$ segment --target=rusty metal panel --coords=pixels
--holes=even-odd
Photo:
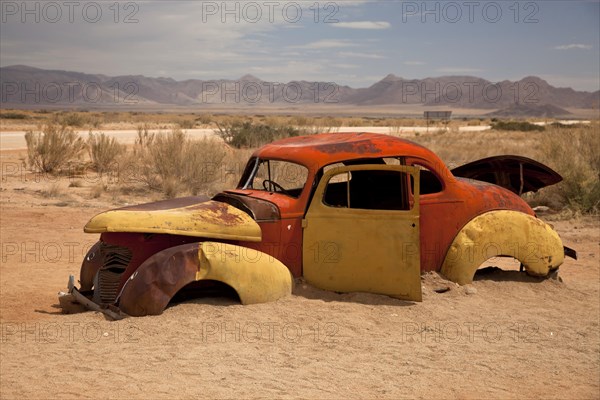
[[[123,209],[104,212],[92,218],[83,229],[88,233],[121,232],[152,233],[190,236],[230,240],[261,241],[261,233],[259,225],[246,213],[228,204],[214,201],[207,202],[176,208],[152,210]]]
[[[247,196],[244,196],[226,191],[226,192],[218,194],[212,199],[215,201],[224,202],[244,211],[253,217],[257,221],[273,221],[281,218],[279,208],[272,202]]]
[[[128,280],[123,288],[119,301],[119,306],[122,311],[131,316],[156,315],[161,314],[175,294],[189,283],[202,280],[215,280],[226,284],[235,289],[243,305],[274,301],[291,293],[293,281],[290,273],[284,265],[272,256],[255,250],[229,244],[213,242],[187,244],[166,249],[154,255],[144,262]]]
[[[391,157],[406,155],[411,155],[432,160],[439,168],[444,170],[443,174],[451,175],[442,161],[430,150],[416,143],[393,136],[363,132],[356,132],[352,133],[333,133],[294,137],[280,140],[264,146],[256,151],[253,155],[255,157],[284,160],[297,163],[305,166],[313,173],[326,165],[332,164],[346,160]]]
[[[133,316],[156,315],[161,314],[173,296],[182,288],[189,283],[194,281],[196,272],[198,268],[198,243],[191,243],[185,245],[168,248],[153,255],[140,266],[129,278],[125,284],[119,298],[119,308],[127,314]]]
[[[520,156],[508,155],[500,155],[477,160],[453,169],[451,172],[456,176],[489,182],[505,188],[519,195],[529,192],[535,192],[542,188],[561,182],[562,178],[559,174],[547,166],[529,158]]]

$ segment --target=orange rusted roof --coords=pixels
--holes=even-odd
[[[352,133],[326,133],[282,139],[266,145],[257,150],[253,155],[263,158],[287,160],[304,165],[311,169],[318,169],[326,165],[347,160],[401,156],[413,156],[427,159],[441,163],[440,159],[431,151],[422,146],[411,141],[388,135],[362,132],[354,132]]]

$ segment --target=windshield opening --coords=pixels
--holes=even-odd
[[[308,169],[301,165],[286,161],[260,159],[256,158],[249,163],[247,167],[240,185],[242,189],[262,190],[274,193],[280,193],[297,199],[301,194],[308,177]]]

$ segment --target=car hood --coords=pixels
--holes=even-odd
[[[472,179],[491,183],[505,188],[519,195],[529,192],[535,192],[541,188],[555,184],[562,181],[562,177],[550,168],[536,161],[526,157],[510,155],[500,155],[479,160],[457,167],[452,170],[453,176]]]
[[[180,235],[198,237],[228,240],[240,240],[257,242],[261,240],[261,229],[257,222],[246,213],[231,205],[201,197],[187,197],[178,199],[168,200],[121,208],[100,213],[91,219],[84,227],[85,233],[126,232]]]

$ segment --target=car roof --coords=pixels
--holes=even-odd
[[[411,156],[426,159],[437,165],[444,165],[437,155],[430,150],[414,142],[389,135],[364,132],[353,132],[349,133],[325,133],[287,138],[275,141],[260,148],[253,155],[260,158],[285,160],[301,164],[311,169],[317,170],[326,165],[351,160],[404,156]]]

